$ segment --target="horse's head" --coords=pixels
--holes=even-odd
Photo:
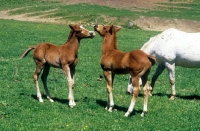
[[[95,36],[95,32],[93,31],[89,31],[86,29],[81,25],[75,24],[77,25],[69,25],[69,27],[73,30],[71,31],[75,32],[77,37],[82,39],[83,38],[93,38]]]
[[[108,34],[112,35],[113,34],[119,31],[121,28],[111,25],[111,26],[106,25],[108,26],[99,25],[95,25],[94,28],[94,30],[98,32],[100,36],[104,37]]]

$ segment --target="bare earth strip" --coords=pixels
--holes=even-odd
[[[30,15],[35,13],[35,12],[23,14],[17,15],[10,15],[10,13],[8,12],[13,11],[20,9],[18,8],[15,9],[3,11],[0,11],[0,19],[10,19],[22,21],[38,22],[53,23],[67,23],[65,22],[60,20],[60,17],[52,18],[48,18],[44,17],[47,16],[51,14],[52,14],[52,12],[56,10],[56,9],[45,11],[39,13],[42,13],[43,15],[34,16],[30,16]]]
[[[131,20],[134,24],[145,30],[152,30],[161,31],[165,30],[169,28],[175,28],[188,32],[199,32],[200,30],[200,22],[198,21],[189,20],[171,19],[167,19],[155,17],[147,17],[141,16],[141,17],[135,20]],[[155,3],[162,2],[168,2],[168,0],[144,0],[146,1],[138,0],[122,0],[124,1],[118,0],[71,0],[65,1],[57,0],[62,2],[67,5],[81,3],[86,3],[102,5],[118,8],[124,8],[132,10],[135,10],[141,8],[149,9],[153,9],[157,4]],[[57,9],[55,9],[41,12],[38,12],[43,15],[34,16],[30,16],[30,14],[33,14],[37,12],[35,12],[17,15],[10,15],[10,11],[18,10],[20,8],[15,9],[3,11],[0,11],[0,19],[10,19],[23,21],[40,22],[51,23],[62,24],[69,24],[69,20],[68,22],[61,20],[61,17],[50,18],[44,17],[54,13],[53,12]],[[188,0],[189,3],[190,0]]]

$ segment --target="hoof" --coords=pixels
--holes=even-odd
[[[76,106],[75,102],[74,104],[68,106],[71,108],[74,108],[72,107]]]
[[[110,112],[112,112],[112,109],[107,110]]]
[[[124,116],[127,117],[128,117],[130,113],[128,112],[126,112]]]
[[[144,117],[144,112],[142,112],[141,115],[141,117]]]
[[[106,110],[110,112],[112,112],[112,107],[109,107],[109,110],[108,107],[105,107],[105,111]]]
[[[71,105],[68,107],[72,108],[75,106]]]
[[[43,103],[44,102],[43,99],[39,99],[39,102]]]
[[[70,108],[74,108],[72,107],[76,106],[76,104],[74,100],[72,101],[70,101],[69,104]]]
[[[50,102],[54,102],[54,100],[53,99],[49,99]]]
[[[170,100],[174,100],[175,99],[175,95],[172,95],[170,98]]]
[[[54,100],[49,96],[47,96],[47,98],[50,102],[54,102]]]
[[[146,116],[144,115],[147,114],[147,111],[143,111],[141,114],[141,118],[142,117]]]

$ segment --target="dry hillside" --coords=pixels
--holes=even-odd
[[[163,19],[156,17],[146,17],[142,16],[136,20],[132,20],[132,22],[143,29],[148,30],[153,30],[162,31],[168,28],[176,28],[184,31],[191,32],[200,32],[200,22],[198,21],[187,20],[181,19],[183,20],[177,19]],[[108,6],[116,8],[123,8],[131,10],[137,10],[143,8],[147,9],[151,9],[155,8],[158,4],[156,3],[169,2],[169,0],[144,0],[146,1],[138,0],[90,0],[56,0],[62,2],[67,5],[81,3],[86,3],[102,5]],[[54,18],[49,18],[47,19],[41,16],[36,16],[32,17],[27,15],[28,14],[15,15],[11,15],[8,13],[12,10],[6,10],[4,11],[0,11],[0,18],[5,19],[12,19],[24,21],[30,21],[43,22],[60,23],[64,23],[64,22]],[[181,0],[184,2],[190,2],[193,0]],[[50,11],[45,12],[46,14],[51,13],[51,9]]]

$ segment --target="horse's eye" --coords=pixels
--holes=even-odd
[[[80,33],[83,32],[81,31],[83,30],[79,30],[75,32]]]

